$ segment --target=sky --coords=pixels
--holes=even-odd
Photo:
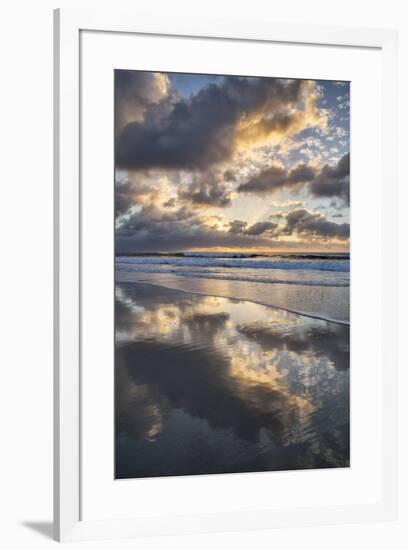
[[[278,78],[203,75],[115,70],[115,241],[117,253],[200,251],[319,252],[341,252],[349,250],[349,186],[350,182],[349,131],[350,91],[348,82],[322,81]]]

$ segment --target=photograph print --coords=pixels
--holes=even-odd
[[[234,76],[114,70],[115,223],[115,479],[350,467],[349,309],[350,107],[350,83],[343,81],[303,80],[286,77]]]

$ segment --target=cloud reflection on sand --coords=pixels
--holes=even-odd
[[[349,459],[348,363],[349,327],[305,317],[249,302],[195,295],[143,284],[121,283],[116,286],[116,352],[115,375],[116,429],[116,477],[141,477],[145,476],[347,466]]]

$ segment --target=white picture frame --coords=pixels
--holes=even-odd
[[[396,127],[396,61],[397,37],[395,31],[284,24],[263,19],[251,22],[235,19],[172,17],[159,17],[136,11],[126,13],[114,9],[93,11],[64,9],[54,11],[54,105],[55,113],[54,137],[55,227],[54,250],[55,258],[54,303],[54,536],[56,540],[67,541],[131,537],[144,535],[181,534],[290,526],[386,520],[396,518],[397,496],[396,429],[397,412],[396,279],[397,196]],[[382,441],[382,488],[380,501],[373,503],[255,511],[236,511],[206,514],[172,515],[145,518],[82,520],[80,492],[82,478],[80,463],[81,407],[80,362],[81,277],[80,252],[81,246],[80,223],[80,95],[80,32],[85,30],[114,33],[129,33],[164,36],[201,37],[234,41],[278,42],[283,44],[326,45],[377,49],[382,55],[381,143],[382,185],[387,187],[387,193],[383,193],[382,214],[384,220],[381,245],[382,259],[382,315],[388,320],[382,329],[383,348],[382,367],[387,376],[383,376],[381,421],[386,427]]]

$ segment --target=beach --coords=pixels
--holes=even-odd
[[[336,322],[349,323],[350,318],[349,285],[349,255],[297,255],[290,254],[266,256],[253,254],[199,253],[184,253],[177,255],[150,255],[120,256],[116,258],[116,281],[121,282],[145,282],[199,294],[241,299],[283,309],[292,312]]]
[[[118,269],[116,274],[115,327],[115,478],[122,478],[344,467],[349,466],[349,355],[348,288],[328,273],[332,286],[285,283],[273,284],[214,279],[179,276],[174,273],[144,273]],[[253,289],[252,285],[269,289],[257,300],[251,300]],[[343,301],[333,299],[333,289],[341,289]],[[305,310],[306,315],[290,312],[291,309]],[[330,299],[318,302],[326,291]],[[325,315],[338,321],[325,320]],[[243,288],[250,288],[246,297]]]

